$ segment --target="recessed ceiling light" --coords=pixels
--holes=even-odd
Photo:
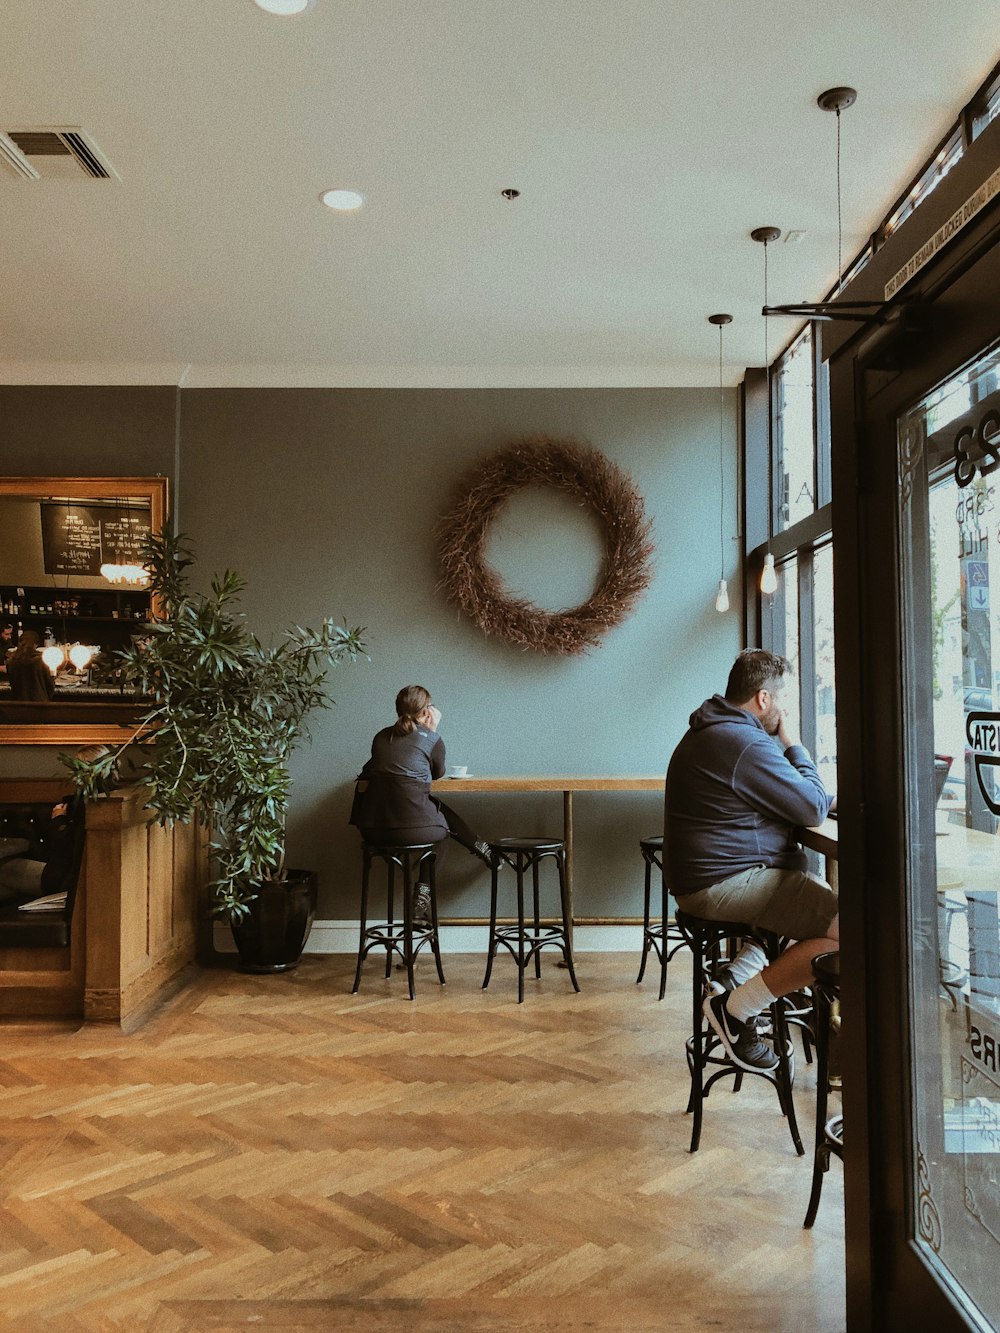
[[[357,191],[345,189],[331,189],[322,193],[320,197],[321,201],[330,208],[337,211],[353,211],[361,208],[365,201],[364,195]]]
[[[311,7],[313,0],[254,0],[258,7],[266,12],[281,16],[288,16],[301,13]]]

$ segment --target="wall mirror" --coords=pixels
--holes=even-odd
[[[147,533],[161,531],[166,512],[167,480],[159,477],[67,478],[0,478],[0,744],[86,744],[126,739],[144,708],[141,700],[124,682],[117,652],[140,634],[155,611],[138,556]]]

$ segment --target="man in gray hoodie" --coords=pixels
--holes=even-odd
[[[671,758],[666,778],[666,881],[681,910],[706,919],[746,923],[796,940],[775,962],[741,980],[739,967],[718,977],[705,999],[705,1015],[735,1063],[748,1070],[769,1070],[778,1064],[773,1049],[759,1039],[755,1019],[775,999],[812,983],[811,960],[818,954],[839,949],[838,896],[830,886],[808,871],[805,853],[795,836],[795,828],[822,823],[833,805],[806,750],[791,735],[782,696],[791,667],[785,658],[752,648],[740,654],[731,670],[725,696],[713,695],[690,717],[690,726]]]

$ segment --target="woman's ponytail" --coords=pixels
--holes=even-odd
[[[396,697],[395,704],[397,720],[393,728],[394,735],[400,737],[410,734],[417,726],[417,718],[431,703],[431,695],[424,687],[417,685],[409,685],[400,690]]]

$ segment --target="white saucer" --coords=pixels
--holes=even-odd
[[[445,775],[451,780],[462,780],[465,778],[469,778],[475,776],[471,773],[467,773],[463,775]]]

